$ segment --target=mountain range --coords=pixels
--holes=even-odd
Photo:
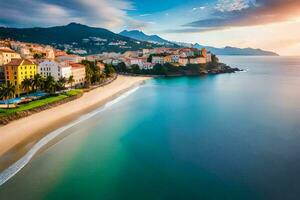
[[[24,42],[28,42],[52,45],[53,46],[58,49],[66,50],[80,54],[96,54],[104,52],[118,52],[122,53],[128,50],[137,50],[145,48],[153,48],[165,46],[168,47],[192,47],[200,49],[205,48],[213,53],[217,55],[249,55],[272,56],[278,56],[276,53],[259,49],[247,48],[244,49],[233,47],[218,48],[209,46],[205,46],[198,44],[184,43],[169,41],[162,38],[157,35],[148,35],[138,30],[128,31],[124,30],[118,34],[103,28],[97,28],[75,23],[71,23],[64,26],[58,26],[46,28],[14,28],[0,27],[0,39],[10,39]]]
[[[11,39],[20,41],[24,42],[28,42],[51,45],[59,49],[76,50],[82,50],[87,52],[83,54],[95,54],[105,52],[124,52],[128,50],[136,50],[144,48],[154,48],[162,45],[159,45],[126,37],[112,32],[106,29],[100,28],[96,28],[76,23],[71,23],[65,26],[60,26],[45,28],[10,28],[0,27],[0,39]]]
[[[164,45],[172,47],[178,47],[178,45],[162,38],[157,35],[148,35],[144,33],[143,32],[138,30],[134,30],[130,31],[125,30],[119,33],[119,34],[123,36],[129,37],[137,40],[144,41],[157,44]]]

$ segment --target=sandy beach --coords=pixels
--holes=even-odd
[[[100,87],[84,94],[81,98],[75,100],[48,110],[43,111],[10,123],[10,124],[0,127],[0,171],[14,160],[18,159],[21,154],[26,152],[34,143],[50,132],[60,127],[77,119],[82,115],[91,111],[103,105],[107,102],[117,97],[123,93],[136,86],[143,83],[144,81],[150,78],[148,77],[136,77],[119,75],[117,79],[110,84],[103,87]],[[17,151],[19,153],[11,153]]]

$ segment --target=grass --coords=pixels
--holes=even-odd
[[[0,117],[3,116],[8,116],[21,111],[24,111],[40,107],[47,104],[56,102],[75,95],[82,93],[82,90],[78,89],[77,89],[66,92],[67,93],[61,94],[57,96],[52,96],[38,100],[30,102],[30,103],[20,105],[16,108],[6,109],[1,108],[0,111]]]

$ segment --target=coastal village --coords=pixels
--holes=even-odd
[[[16,86],[20,93],[27,92],[21,89],[22,83],[25,79],[33,79],[36,74],[40,75],[44,78],[51,76],[57,81],[62,78],[68,79],[72,77],[74,83],[74,87],[83,87],[86,82],[86,67],[82,63],[83,60],[95,62],[99,68],[100,72],[104,72],[105,65],[109,65],[116,66],[121,63],[124,63],[128,69],[135,65],[139,67],[140,70],[151,70],[156,65],[162,65],[169,63],[175,66],[180,67],[190,64],[204,64],[212,61],[212,56],[210,52],[206,52],[206,49],[199,50],[194,48],[165,48],[145,49],[138,51],[127,51],[123,54],[117,53],[105,53],[94,55],[84,56],[86,57],[74,54],[68,54],[64,51],[58,50],[48,45],[44,45],[14,41],[0,41],[0,83],[10,83]],[[70,84],[66,84],[66,87],[70,87]]]
[[[110,83],[117,78],[118,74],[134,76],[139,75],[166,75],[166,69],[171,67],[174,71],[187,68],[187,66],[206,66],[213,62],[218,62],[217,58],[205,49],[187,48],[170,48],[162,47],[150,49],[144,49],[136,51],[127,51],[123,53],[110,52],[93,55],[83,55],[71,53],[66,50],[60,50],[48,45],[6,40],[0,42],[0,88],[1,92],[0,101],[0,117],[7,119],[7,116],[19,117],[18,111],[24,111],[45,105],[50,105],[80,96],[84,92]],[[200,73],[208,74],[205,70]],[[39,99],[43,100],[42,104],[39,103]],[[37,101],[36,105],[29,104]]]

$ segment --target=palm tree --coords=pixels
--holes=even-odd
[[[2,99],[4,95],[4,86],[5,88],[4,84],[0,84],[0,99]]]
[[[57,88],[57,84],[52,76],[48,76],[45,80],[44,84],[45,90],[45,91],[51,93],[49,94],[54,94]]]
[[[16,92],[16,86],[12,84],[9,82],[7,82],[6,86],[5,84],[3,89],[4,93],[3,91],[3,96],[7,101],[7,108],[9,108],[9,99],[14,97]]]
[[[32,85],[32,80],[27,78],[26,78],[22,81],[21,86],[21,87],[25,92],[26,90],[27,95],[28,94]]]
[[[75,83],[74,76],[72,75],[68,78],[68,82],[67,80],[68,84],[70,84],[71,88],[72,88],[74,81]]]
[[[34,74],[34,77],[32,81],[32,86],[33,90],[36,90],[34,91],[41,89],[43,85],[43,79],[41,75],[40,74],[36,74],[35,76]]]
[[[60,77],[57,83],[59,91],[60,90],[64,89],[65,87],[65,83],[66,85],[67,81],[65,77],[61,77],[61,79]]]

